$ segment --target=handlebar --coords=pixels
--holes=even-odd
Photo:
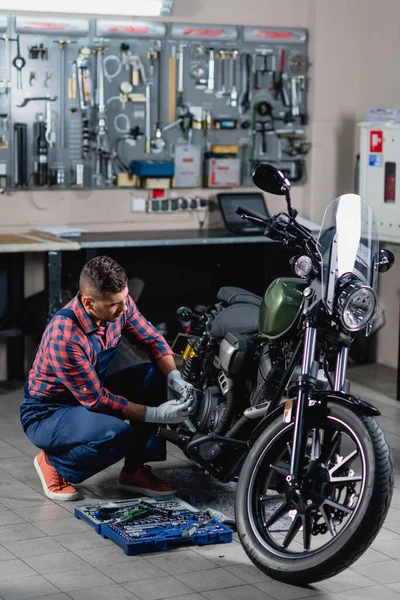
[[[266,220],[265,216],[261,215],[255,211],[252,210],[248,208],[243,207],[239,205],[235,211],[241,218],[250,220],[264,225],[267,226],[270,220],[268,217]]]
[[[253,222],[260,223],[265,226],[265,231],[264,235],[275,241],[279,241],[286,245],[289,245],[300,250],[310,256],[315,264],[319,261],[317,249],[317,242],[309,230],[298,223],[295,218],[283,213],[278,214],[270,218],[266,218],[255,211],[238,205],[236,212],[241,217]]]

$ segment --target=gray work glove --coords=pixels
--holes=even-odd
[[[183,402],[179,400],[170,400],[157,407],[146,406],[144,421],[149,423],[172,424],[179,424],[186,420],[189,416],[191,407],[193,402],[193,398],[188,398]]]
[[[183,402],[190,399],[192,404],[192,409],[193,411],[196,398],[195,391],[193,385],[183,380],[182,376],[178,370],[174,370],[169,373],[167,377],[168,395],[168,400],[174,399]]]

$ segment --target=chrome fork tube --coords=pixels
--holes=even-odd
[[[316,328],[308,327],[305,334],[304,351],[303,355],[302,368],[302,376],[310,374],[311,369],[314,359],[315,354],[316,338],[317,332]]]
[[[292,450],[290,462],[290,474],[287,479],[287,482],[297,488],[300,477],[300,466],[303,458],[302,454],[304,425],[304,416],[308,401],[310,389],[310,385],[308,379],[310,375],[315,355],[317,331],[314,327],[307,327],[305,334],[302,368],[302,373],[299,387],[299,391],[296,406],[295,420],[293,436]]]
[[[337,357],[335,378],[334,387],[334,391],[342,391],[344,384],[346,376],[347,365],[349,353],[349,348],[343,346]]]

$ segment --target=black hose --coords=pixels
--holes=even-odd
[[[228,430],[228,428],[231,422],[233,410],[234,402],[234,395],[233,388],[229,389],[225,396],[226,402],[225,400],[224,408],[223,412],[217,425],[213,432],[217,435],[224,435]]]

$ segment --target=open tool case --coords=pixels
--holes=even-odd
[[[77,507],[74,513],[77,518],[81,518],[94,527],[95,531],[105,538],[110,539],[123,548],[126,555],[132,555],[163,550],[171,546],[190,544],[203,545],[232,542],[232,530],[212,517],[206,512],[202,512],[173,495],[162,499],[140,498],[132,500],[115,501]]]

